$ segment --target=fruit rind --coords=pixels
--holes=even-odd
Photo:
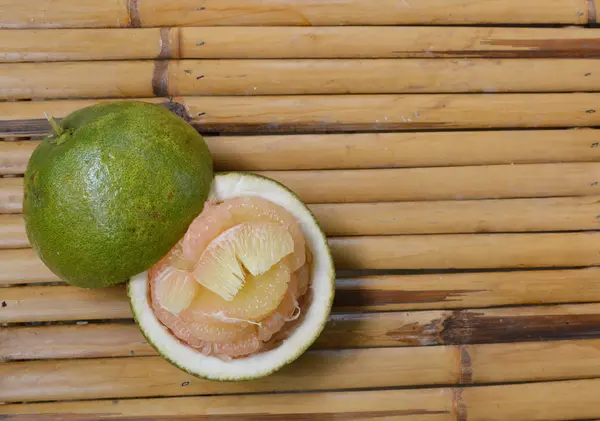
[[[154,264],[179,240],[195,216],[202,210],[212,182],[212,161],[207,145],[193,127],[160,106],[138,101],[116,101],[97,104],[74,112],[60,122],[65,139],[60,142],[52,136],[47,137],[32,154],[25,173],[23,211],[26,230],[30,243],[47,267],[59,277],[72,285],[89,288],[100,288],[123,282]]]
[[[334,296],[334,284],[335,274],[333,262],[326,238],[311,212],[292,192],[282,185],[272,180],[258,175],[246,173],[224,173],[216,175],[209,197],[218,201],[241,196],[259,196],[282,206],[296,217],[304,234],[313,256],[310,290],[311,298],[310,304],[304,309],[305,313],[302,321],[283,343],[274,349],[247,357],[225,361],[215,357],[202,355],[177,340],[155,316],[148,299],[148,278],[147,271],[135,276],[129,281],[128,290],[132,311],[136,320],[148,342],[166,359],[179,368],[193,375],[214,380],[231,381],[249,380],[269,375],[298,358],[319,336],[328,320]]]

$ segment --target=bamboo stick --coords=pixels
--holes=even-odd
[[[385,275],[338,279],[334,304],[339,311],[376,311],[434,309],[462,309],[466,308],[515,305],[590,302],[600,301],[600,281],[598,276],[600,269],[594,268],[585,269],[473,273],[463,273],[420,275]],[[44,287],[35,286],[7,289],[2,296],[6,304],[2,311],[2,321],[9,322],[58,321],[69,320],[101,320],[113,318],[132,318],[125,293],[118,287],[103,291],[80,289],[63,285]],[[24,263],[17,263],[17,268]]]
[[[0,178],[0,213],[20,213],[22,210],[23,188],[23,178]]]
[[[593,268],[584,269],[471,273],[461,273],[418,275],[392,275],[359,277],[338,279],[336,287],[335,307],[344,310],[375,310],[379,311],[429,309],[452,309],[515,305],[586,302],[600,301],[600,269]]]
[[[56,0],[50,8],[41,0],[30,1],[26,7],[17,0],[4,0],[2,4],[4,11],[0,24],[3,28],[91,27],[216,26],[228,25],[275,26],[384,25],[417,24],[586,24],[591,17],[585,0],[531,0],[525,3],[517,0],[471,2],[467,0],[460,0],[449,3],[444,0],[430,0],[399,2],[392,0],[381,0],[375,9],[368,0],[346,0],[331,2],[296,0],[205,0],[201,5],[192,0],[181,1],[176,4],[163,0],[147,0],[128,3],[116,0],[108,2],[88,1],[84,7],[71,0]]]
[[[385,348],[336,351],[310,351],[283,370],[271,376],[250,382],[217,382],[195,378],[171,365],[160,357],[121,358],[16,362],[0,365],[0,401],[39,401],[61,399],[123,398],[127,397],[246,393],[273,391],[347,389],[423,384],[449,384],[459,377],[459,367],[456,350],[452,348],[436,347],[419,348]]]
[[[600,163],[578,163],[576,164],[546,164],[427,168],[360,170],[298,171],[266,171],[258,173],[281,182],[299,195],[306,203],[330,203],[394,201],[403,201],[504,198],[593,195],[600,193]]]
[[[482,95],[474,94],[452,95],[354,95],[231,97],[179,97],[174,99],[184,104],[193,124],[203,133],[220,132],[260,132],[353,131],[409,130],[475,128],[498,128],[575,127],[600,125],[600,113],[596,111],[600,95],[595,93],[559,94],[514,94]],[[0,133],[4,136],[28,136],[47,133],[49,126],[43,117],[45,112],[59,118],[85,106],[95,104],[98,100],[58,100],[45,101],[0,102]],[[165,98],[148,98],[144,101],[159,103],[164,102]]]
[[[23,221],[22,216],[18,215],[5,214],[5,215],[0,214],[0,249],[13,248],[21,248],[30,247],[30,245],[25,232],[25,227]]]
[[[311,209],[322,227],[328,235],[344,236],[355,235],[433,234],[454,233],[515,232],[525,232],[595,230],[600,227],[597,213],[600,197],[595,196],[587,197],[555,198],[452,201],[414,202],[347,204],[325,204],[311,205]]]
[[[121,61],[117,62],[90,62],[24,63],[6,64],[0,68],[0,80],[5,81],[0,86],[0,97],[9,99],[28,98],[46,98],[119,97],[152,96],[153,92],[152,88],[153,62],[147,61]]]
[[[129,302],[122,286],[107,288],[86,290],[63,285],[48,287],[34,287],[2,288],[2,301],[6,304],[2,309],[2,315],[0,319],[4,322],[46,321],[51,319],[58,320],[79,320],[83,319],[88,320],[131,318]]]
[[[535,57],[583,57],[597,54],[597,31],[581,28],[497,28],[392,26],[361,27],[262,27],[195,28],[189,27],[179,28],[180,58],[365,58],[500,57],[530,58]]]
[[[354,421],[366,421],[381,418],[392,421],[455,421],[452,415],[452,392],[448,389],[423,389],[419,390],[384,390],[376,391],[279,394],[170,398],[105,401],[65,402],[5,405],[0,406],[0,414],[34,414],[38,417],[64,415],[82,416],[91,421],[98,421],[102,418],[107,419],[122,419],[138,417],[150,421],[158,421],[168,419],[204,421],[250,421],[258,419],[265,420],[265,409],[268,408],[268,416],[272,419],[299,420],[322,420],[345,417]]]
[[[49,270],[40,260],[32,249],[16,249],[12,250],[0,250],[0,285],[5,285],[34,283],[56,282],[61,280]]]
[[[600,65],[595,59],[537,59],[533,60],[507,59],[468,59],[438,60],[416,59],[406,60],[388,59],[366,60],[223,60],[129,61],[34,63],[17,63],[7,64],[0,68],[0,98],[84,98],[95,97],[114,98],[193,95],[286,95],[309,94],[351,94],[491,92],[597,92],[600,79]]]
[[[116,323],[102,323],[81,325],[54,325],[39,327],[7,327],[0,332],[0,360],[51,359],[157,355],[152,347],[148,345],[139,330],[134,324]],[[445,319],[442,312],[421,312],[395,313],[333,314],[324,332],[317,340],[314,347],[318,349],[364,348],[375,347],[397,347],[440,344],[439,334],[442,329],[441,321]],[[562,320],[558,316],[552,320]]]
[[[415,421],[456,421],[459,415],[471,421],[513,421],[517,420],[548,421],[583,419],[589,420],[600,416],[600,409],[597,404],[597,392],[600,385],[600,379],[581,380],[460,388],[436,388],[347,392],[334,392],[193,397],[109,400],[0,405],[0,413],[12,415],[25,414],[54,417],[64,414],[80,415],[90,420],[109,419],[122,419],[141,418],[152,421],[157,421],[170,417],[202,421],[217,420],[230,420],[251,421],[264,416],[266,407],[274,417],[285,419],[303,418],[317,420],[336,417],[362,421],[383,417],[390,420]]]
[[[600,233],[594,232],[575,233],[505,234],[468,234],[338,237],[331,238],[329,242],[337,269],[402,269],[411,270],[434,269],[461,269],[530,268],[592,266],[600,264],[600,258],[597,251],[597,243]],[[45,282],[56,280],[39,260],[31,249],[0,250],[0,284],[11,284]]]
[[[493,233],[596,230],[599,228],[598,209],[599,196],[559,198],[455,201],[331,204],[314,204],[309,206],[326,235],[335,236],[395,235],[418,234],[479,233]],[[0,249],[29,247],[22,215],[0,215]]]
[[[400,133],[331,134],[251,136],[205,136],[217,170],[222,171],[242,170],[246,171],[267,170],[380,168],[533,163],[600,161],[599,132],[593,129],[553,130]],[[23,174],[30,156],[39,141],[0,142],[0,174]]]
[[[600,385],[600,378],[595,380],[515,385],[465,389],[461,395],[462,404],[468,413],[469,420],[504,421],[517,420],[546,421],[585,419],[600,417],[600,409],[597,404],[598,400],[597,390]]]
[[[281,182],[295,192],[305,203],[359,203],[406,201],[453,200],[546,197],[598,195],[600,191],[600,163],[570,163],[568,164],[549,164],[474,166],[438,168],[382,169],[370,170],[292,171],[263,171],[258,173]],[[5,178],[0,180],[0,213],[15,213],[21,210],[23,178]]]
[[[453,269],[480,268],[565,267],[600,265],[600,257],[597,246],[600,238],[600,233],[566,233],[561,234],[462,234],[434,236],[382,236],[347,238],[339,237],[330,240],[331,250],[338,269]]]
[[[159,28],[138,28],[136,29],[83,29],[79,30],[69,29],[40,30],[36,29],[8,29],[0,30],[0,37],[2,48],[0,55],[0,62],[15,62],[32,61],[43,62],[52,61],[95,60],[144,59],[165,58],[162,50],[168,50],[174,59],[179,58],[174,49],[168,49],[168,43],[163,47],[161,37],[167,29],[163,30]],[[572,34],[566,33],[569,39]],[[80,4],[76,9],[81,10]],[[29,15],[33,12],[28,10]]]
[[[417,58],[450,57],[525,58],[596,57],[600,49],[600,37],[594,29],[576,27],[566,28],[440,27],[397,26],[375,27],[264,27],[209,27],[110,29],[58,29],[53,31],[29,29],[0,30],[3,51],[0,55],[1,62],[144,59],[217,58],[223,59],[316,58]]]
[[[76,360],[55,360],[16,362],[0,365],[0,383],[10,387],[0,388],[0,399],[6,402],[40,401],[70,399],[124,398],[132,397],[221,394],[343,389],[429,385],[460,384],[577,379],[589,378],[600,375],[600,342],[596,340],[582,341],[562,341],[546,343],[530,343],[482,345],[463,347],[376,348],[347,350],[310,351],[293,363],[274,375],[250,382],[222,383],[195,378],[172,366],[160,357],[117,358]]]
[[[561,305],[454,311],[422,311],[370,313],[361,308],[359,313],[339,313],[337,306],[324,331],[315,344],[315,348],[322,349],[368,348],[375,347],[406,347],[440,345],[498,344],[509,343],[505,346],[495,346],[496,351],[484,353],[473,350],[472,358],[492,361],[500,351],[511,355],[510,347],[516,342],[599,338],[600,305],[596,304],[581,304],[577,305]],[[103,323],[99,324],[37,326],[33,327],[9,326],[0,333],[0,360],[51,359],[156,355],[153,349],[147,344],[135,325],[122,323]],[[41,312],[34,310],[34,315],[21,318],[9,317],[15,315],[13,299],[7,302],[7,316],[1,322],[41,320],[53,320],[53,316],[41,317]],[[105,310],[106,317],[131,317],[128,311],[117,313]],[[37,301],[30,300],[21,310],[22,314]],[[38,299],[39,304],[48,309],[48,303]],[[94,308],[91,312],[96,318],[100,315]],[[28,300],[27,294],[20,294],[24,299]],[[543,344],[537,348],[547,349]]]
[[[0,144],[0,175],[19,175],[24,174],[29,159],[35,148],[40,143],[36,141],[2,141]]]

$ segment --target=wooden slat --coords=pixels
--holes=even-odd
[[[125,291],[121,286],[97,289],[84,289],[60,285],[49,287],[38,287],[2,288],[2,306],[0,310],[1,320],[7,322],[43,321],[51,319],[58,320],[81,320],[82,316],[86,320],[130,318],[131,314],[127,297]]]
[[[32,249],[16,249],[12,250],[0,250],[0,285],[12,284],[55,282],[60,281],[41,261]]]
[[[595,233],[543,234],[465,234],[430,236],[379,236],[350,238],[338,237],[330,240],[331,250],[338,269],[440,269],[550,267],[586,266],[600,265],[600,255],[598,251],[600,232]]]
[[[525,232],[579,230],[595,230],[600,228],[599,210],[600,196],[588,196],[586,197],[528,199],[410,202],[350,204],[321,204],[311,205],[311,209],[328,235],[375,235],[504,232]]]
[[[30,156],[39,143],[36,141],[4,141],[0,143],[0,175],[19,175],[24,173]]]
[[[274,391],[347,389],[395,386],[417,384],[450,384],[460,376],[457,349],[438,347],[421,348],[387,348],[335,351],[311,351],[275,375],[251,382],[217,382],[195,378],[176,368],[160,357],[115,358],[79,360],[50,360],[34,362],[17,362],[0,365],[0,401],[36,401],[62,399],[87,399],[99,397],[167,396],[196,394],[224,394]]]
[[[528,232],[594,230],[600,229],[599,208],[600,196],[587,196],[583,197],[457,201],[411,202],[351,204],[312,204],[310,208],[326,235],[345,236],[423,234],[467,233],[498,232]],[[30,247],[26,234],[22,215],[0,214],[0,249]]]
[[[76,325],[54,325],[39,327],[25,327],[19,326],[7,327],[0,331],[0,361],[39,359],[51,359],[157,355],[147,343],[137,327],[131,322]],[[332,315],[325,331],[316,341],[314,348],[327,349],[383,347],[397,347],[441,344],[445,342],[441,337],[444,322],[452,317],[449,312],[430,312],[384,313],[370,313],[356,314],[336,313]],[[584,337],[583,332],[588,332],[590,328],[580,323],[579,336]],[[576,315],[581,316],[581,311],[574,309]],[[558,317],[549,317],[553,320],[562,320]]]
[[[296,193],[305,203],[382,202],[406,201],[451,200],[502,198],[580,196],[600,194],[600,163],[568,163],[564,164],[537,164],[398,169],[304,171],[264,171],[258,173],[281,182]],[[0,180],[0,212],[13,213],[21,210],[23,178],[5,178]]]
[[[324,332],[316,341],[314,348],[328,348],[332,349],[442,345],[458,345],[500,343],[512,343],[522,341],[539,341],[600,338],[600,306],[596,304],[564,305],[454,311],[430,311],[363,313],[338,313],[339,309],[332,315]],[[36,326],[9,326],[0,331],[0,360],[8,361],[15,360],[112,357],[125,356],[145,356],[156,355],[155,351],[149,346],[136,326],[129,321],[118,323]],[[503,350],[511,345],[497,349]]]
[[[555,130],[451,132],[288,135],[252,136],[205,136],[217,170],[225,171],[238,170],[254,171],[258,170],[335,169],[409,167],[566,162],[600,161],[600,133],[595,129]],[[0,174],[24,174],[28,159],[39,141],[0,142]]]
[[[192,95],[267,95],[431,93],[508,92],[592,92],[598,90],[600,78],[600,65],[597,60],[577,59],[537,59],[531,60],[509,59],[402,59],[352,60],[348,59],[328,60],[227,60],[117,61],[38,63],[20,63],[6,64],[0,67],[0,98],[87,98],[94,97],[115,98]]]
[[[470,234],[424,235],[346,237],[332,237],[329,242],[337,269],[407,269],[411,270],[438,269],[530,268],[592,266],[600,265],[600,255],[598,251],[599,232],[572,233],[504,234]],[[0,250],[0,284],[9,284],[47,282],[56,279],[37,257],[31,249]]]
[[[13,248],[21,248],[30,247],[25,231],[22,215],[0,214],[0,249]]]
[[[161,421],[165,419],[180,421],[253,421],[257,419],[279,418],[294,421],[304,420],[327,421],[333,417],[345,421],[383,419],[392,421],[456,421],[458,415],[470,421],[511,421],[520,420],[551,421],[583,419],[590,420],[600,416],[600,407],[596,404],[600,379],[579,380],[462,388],[428,388],[424,389],[280,394],[260,394],[254,395],[111,400],[4,405],[0,406],[0,414],[5,414],[7,420],[22,421],[21,414],[30,414],[43,421],[56,419],[77,420],[78,416],[90,421],[98,421],[106,419]],[[266,415],[265,408],[270,409]]]
[[[387,95],[330,95],[234,97],[216,96],[210,97],[178,97],[174,99],[185,106],[192,123],[203,133],[258,132],[355,131],[409,130],[475,128],[524,128],[600,126],[600,114],[596,109],[600,97],[599,93],[564,93],[560,94],[539,94]],[[57,100],[44,101],[0,102],[0,134],[5,136],[46,134],[50,127],[44,117],[44,111],[58,118],[85,106],[95,104],[99,100]],[[166,98],[145,98],[150,102],[165,102]]]
[[[7,62],[36,61],[56,61],[177,58],[261,58],[395,58],[472,57],[519,58],[596,57],[600,52],[600,35],[597,30],[577,27],[567,28],[441,27],[398,26],[358,27],[284,27],[209,27],[110,29],[60,29],[49,31],[26,29],[0,30],[1,49],[0,61]]]
[[[429,385],[510,382],[592,378],[600,375],[600,342],[596,340],[564,341],[541,343],[529,343],[478,345],[462,347],[375,348],[338,351],[310,351],[295,362],[269,377],[249,382],[216,382],[195,378],[172,366],[160,357],[149,357],[15,362],[0,365],[0,400],[8,402],[160,396],[298,391]]]
[[[0,178],[0,213],[20,213],[22,209],[23,189],[23,178]]]
[[[267,171],[258,173],[283,183],[295,192],[307,203],[378,202],[422,200],[455,200],[471,199],[593,195],[600,193],[600,163],[578,163],[576,164],[543,164],[429,168],[359,170],[303,171]]]
[[[388,421],[454,421],[452,405],[452,392],[448,389],[421,389],[423,390],[341,392],[278,394],[151,399],[120,400],[6,405],[0,405],[0,413],[10,421],[24,421],[21,414],[35,414],[36,419],[43,421],[57,420],[75,421],[77,416],[83,417],[88,421],[98,421],[108,419],[161,421],[166,419],[177,421],[250,421],[258,420],[323,421],[334,419],[345,421],[366,421],[377,419]]]
[[[473,273],[459,273],[420,275],[397,275],[373,276],[337,279],[335,304],[336,308],[347,310],[408,310],[441,308],[452,309],[515,305],[588,302],[600,301],[600,268],[585,268],[584,269]]]
[[[161,54],[163,49],[167,49],[172,52],[175,59],[176,49],[170,48],[168,36],[164,47],[161,42],[161,36],[165,31],[158,28],[138,28],[136,29],[85,29],[79,30],[67,29],[45,30],[27,29],[23,30],[13,29],[0,30],[0,44],[2,48],[0,55],[0,62],[45,61],[142,59],[164,58]],[[77,10],[81,10],[81,5],[77,5]],[[31,14],[33,10],[27,10],[27,14]]]
[[[580,303],[600,301],[600,269],[596,268],[551,271],[530,271],[419,275],[390,275],[338,279],[334,305],[338,311],[356,310],[361,311],[373,310],[458,309],[481,307],[534,304],[569,303]],[[102,320],[114,318],[131,318],[130,308],[124,290],[120,287],[98,290],[89,290],[61,285],[56,286],[27,287],[4,289],[1,297],[5,305],[0,311],[0,321],[7,322],[60,321],[65,320]]]
[[[504,421],[521,420],[550,421],[584,419],[588,420],[600,416],[600,407],[596,404],[598,396],[597,392],[600,385],[600,379],[583,381],[572,381],[566,382],[529,384],[465,389],[461,394],[461,403],[468,414],[469,420]]]
[[[333,2],[324,2],[317,0],[205,0],[201,4],[192,0],[180,1],[176,4],[163,0],[148,0],[137,2],[125,2],[114,0],[108,2],[90,1],[84,6],[73,0],[56,0],[50,9],[43,0],[28,1],[27,8],[17,0],[3,0],[1,5],[4,12],[0,20],[0,27],[9,28],[77,27],[178,26],[262,25],[283,26],[289,25],[308,26],[349,25],[445,24],[528,23],[545,24],[553,23],[574,24],[587,24],[589,16],[586,0],[530,0],[526,2],[515,0],[473,2],[466,0],[459,0],[449,3],[445,0],[398,1],[382,0],[375,9],[369,0],[344,0]]]

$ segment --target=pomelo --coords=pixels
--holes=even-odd
[[[215,176],[209,198],[209,204],[190,226],[187,232],[170,252],[149,270],[132,277],[128,285],[128,292],[135,319],[147,339],[163,357],[180,368],[194,375],[217,380],[246,380],[268,375],[294,360],[306,350],[319,335],[328,319],[334,294],[334,266],[326,238],[308,208],[289,190],[275,181],[250,173],[226,173]],[[219,276],[204,276],[214,272]],[[227,287],[236,283],[236,289]]]
[[[206,144],[197,131],[183,120],[161,106],[137,101],[104,102],[76,111],[54,125],[54,132],[44,139],[31,157],[25,176],[25,192],[23,208],[28,238],[39,256],[54,273],[71,284],[84,287],[103,287],[122,282],[134,275],[146,270],[168,252],[184,234],[192,221],[201,211],[208,196],[213,175],[212,161]]]

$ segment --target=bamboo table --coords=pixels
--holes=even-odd
[[[85,0],[0,0],[0,234],[0,403],[0,420],[298,420],[551,421],[600,418],[600,135],[593,127],[600,125],[600,36],[594,0]],[[98,100],[128,97],[182,103],[190,122],[205,134],[219,170],[253,170],[282,181],[307,201],[329,236],[339,274],[334,314],[316,345],[304,357],[271,377],[250,382],[220,383],[189,377],[157,356],[133,324],[123,287],[94,291],[69,287],[50,273],[29,248],[20,213],[24,170],[30,154],[48,128],[43,112],[59,117]]]

